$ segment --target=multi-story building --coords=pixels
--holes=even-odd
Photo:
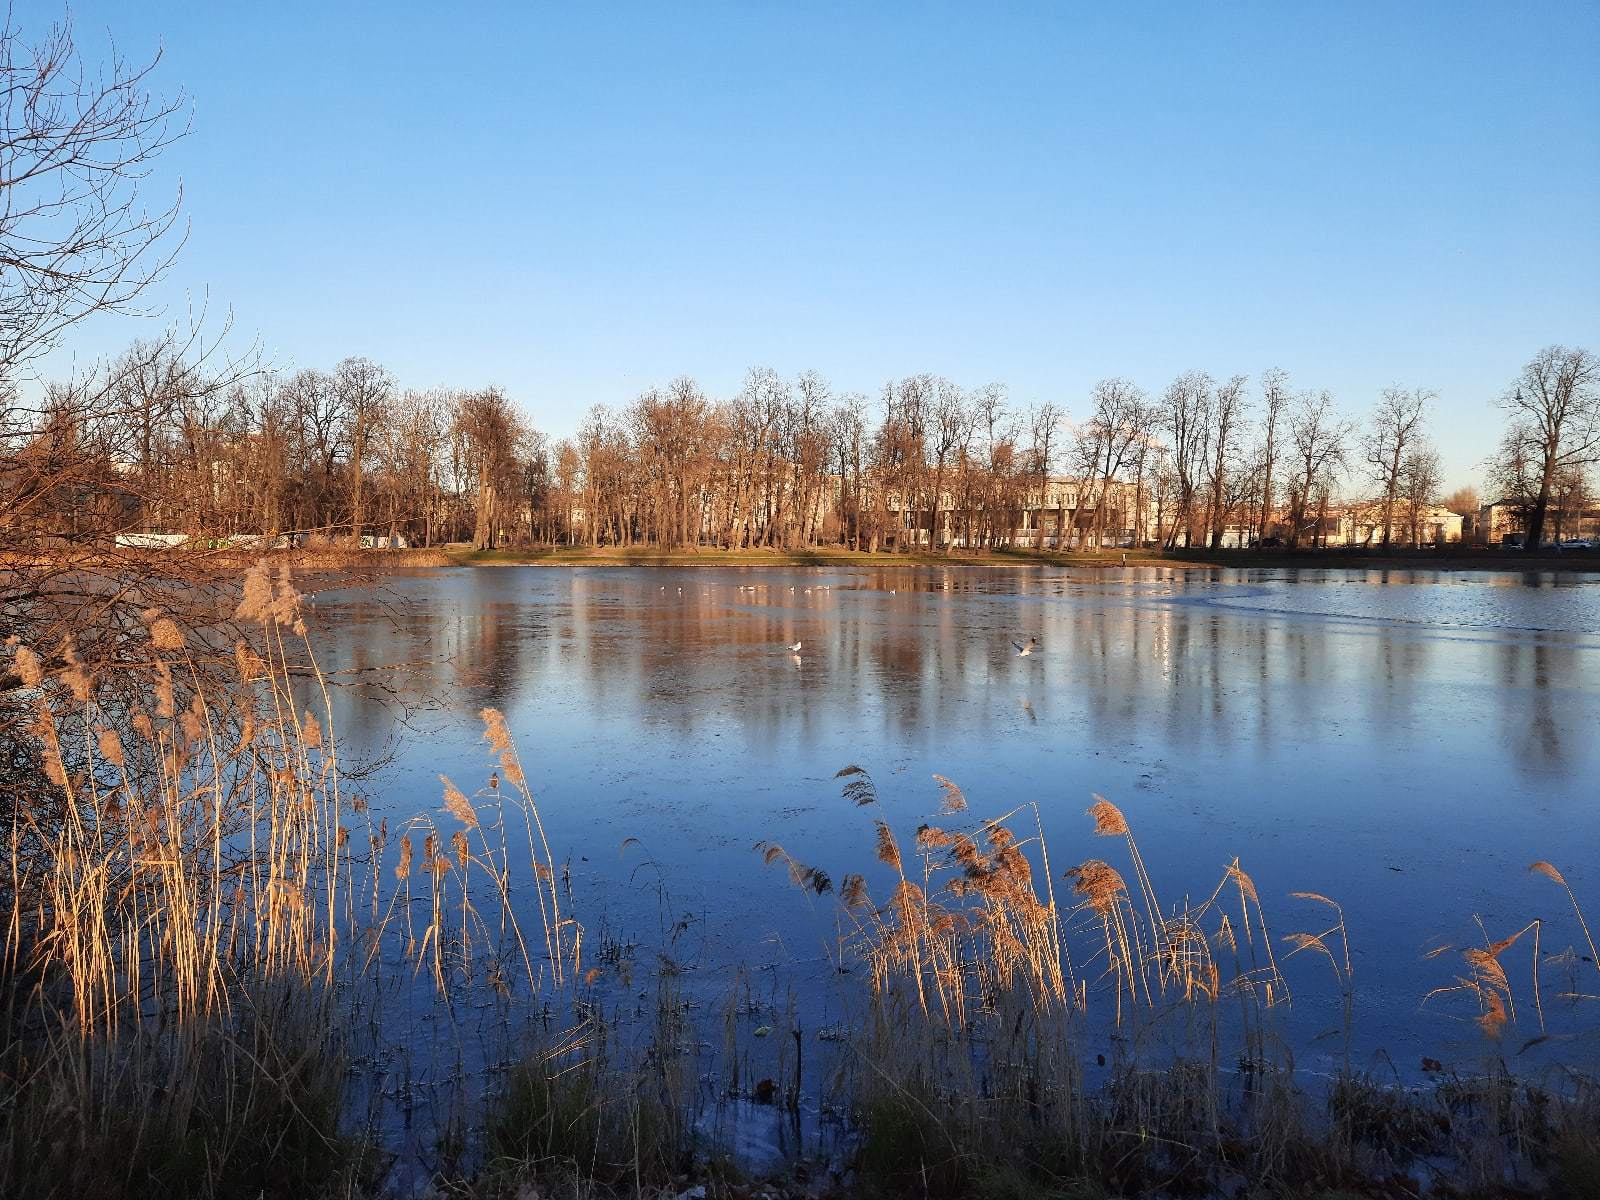
[[[1389,543],[1403,545],[1433,545],[1462,541],[1463,519],[1461,515],[1439,505],[1422,505],[1413,517],[1409,503],[1399,500],[1394,506],[1389,521]],[[1332,523],[1325,540],[1326,545],[1376,546],[1384,543],[1383,500],[1368,500],[1341,505],[1329,511],[1328,516]]]
[[[1099,481],[1056,475],[1006,498],[978,500],[965,507],[949,489],[940,496],[935,513],[925,506],[909,507],[902,498],[891,493],[885,503],[895,532],[917,545],[956,546],[983,544],[1049,549],[1089,546],[1130,546],[1156,540],[1158,509],[1146,488],[1118,481],[1103,486]]]
[[[1568,539],[1600,540],[1600,504],[1587,503],[1569,508],[1553,504],[1547,509],[1543,539],[1550,543]],[[1481,540],[1493,545],[1511,542],[1519,544],[1526,531],[1526,506],[1504,499],[1481,506],[1477,523]]]

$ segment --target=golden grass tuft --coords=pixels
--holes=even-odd
[[[235,612],[236,619],[246,622],[270,622],[275,616],[274,598],[269,565],[265,560],[259,560],[248,568],[244,576],[241,598]]]
[[[506,753],[512,747],[512,739],[503,713],[498,709],[491,707],[482,708],[479,715],[485,727],[485,740],[489,743],[492,752],[498,755]]]
[[[919,851],[925,852],[954,845],[955,837],[941,828],[925,825],[916,830],[916,844]]]
[[[866,771],[858,765],[852,764],[837,771],[834,777],[848,779],[842,790],[843,797],[858,806],[865,806],[876,802],[877,796],[875,785]]]
[[[938,774],[933,774],[933,778],[941,788],[943,799],[940,810],[942,815],[952,815],[966,810],[968,806],[963,792],[957,785],[947,778]]]
[[[1548,861],[1539,860],[1530,865],[1529,871],[1543,875],[1559,885],[1565,887],[1566,881],[1562,873]]]
[[[94,692],[95,682],[92,675],[81,660],[73,640],[69,637],[63,641],[60,653],[65,665],[58,671],[58,678],[66,685],[79,705],[88,702]]]
[[[1065,876],[1073,880],[1074,890],[1092,910],[1103,915],[1110,914],[1121,898],[1127,894],[1127,886],[1122,874],[1101,859],[1090,859],[1076,867],[1069,869]]]
[[[125,757],[121,738],[115,729],[108,727],[100,729],[97,736],[97,749],[102,759],[119,769],[125,765]]]
[[[1129,827],[1123,814],[1114,804],[1099,795],[1095,795],[1093,804],[1087,811],[1087,815],[1093,818],[1095,826],[1094,831],[1096,835],[1106,836],[1129,835]]]
[[[875,821],[877,842],[876,855],[879,861],[888,865],[898,871],[903,870],[900,848],[887,822]]]
[[[36,688],[42,683],[45,675],[43,662],[37,654],[26,645],[17,644],[14,651],[14,660],[18,675],[25,687]]]
[[[461,790],[446,776],[440,774],[439,778],[443,786],[444,802],[444,811],[470,829],[477,827],[479,821],[477,811]]]
[[[246,684],[259,679],[266,673],[267,668],[262,656],[241,639],[235,645],[235,660],[240,680]]]
[[[149,631],[152,646],[158,650],[174,652],[184,651],[187,647],[186,639],[176,623],[170,617],[160,616],[152,621]]]

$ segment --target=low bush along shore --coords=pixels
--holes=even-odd
[[[1343,915],[1335,899],[1303,893],[1284,902],[1316,921],[1286,937],[1268,926],[1268,905],[1238,862],[1199,900],[1163,897],[1122,812],[1098,799],[1085,819],[1110,852],[1070,866],[1051,858],[1034,805],[978,820],[955,783],[937,778],[927,824],[893,829],[865,770],[846,768],[839,805],[860,810],[863,860],[837,878],[767,842],[757,852],[838,925],[826,968],[849,996],[848,1019],[824,1029],[801,1022],[794,1002],[735,971],[720,1003],[693,999],[673,955],[676,926],[644,948],[588,928],[560,851],[550,844],[505,719],[483,710],[492,777],[471,794],[444,779],[441,808],[397,823],[375,815],[340,773],[327,700],[292,579],[256,566],[243,582],[231,683],[200,667],[185,631],[151,611],[138,687],[108,690],[66,654],[11,646],[30,731],[13,749],[35,772],[12,796],[0,1059],[0,1193],[8,1197],[287,1197],[434,1193],[464,1196],[1594,1196],[1600,1188],[1600,1104],[1590,1077],[1568,1069],[1526,1077],[1507,1068],[1519,1044],[1587,1029],[1598,957],[1581,909],[1556,865],[1534,863],[1565,909],[1562,922],[1485,932],[1479,944],[1441,952],[1429,1003],[1478,1022],[1482,1048],[1467,1065],[1431,1064],[1427,1081],[1373,1076],[1347,1060],[1359,997]],[[1299,1072],[1281,1029],[1293,977],[1335,1004],[1346,1061],[1328,1077]],[[793,1137],[786,1160],[756,1164],[735,1154],[728,1130],[752,1113]]]

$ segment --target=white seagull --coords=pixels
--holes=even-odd
[[[798,641],[787,648],[791,654],[799,655],[804,642]]]
[[[1026,645],[1015,641],[1011,642],[1017,651],[1019,657],[1030,655],[1038,647],[1038,641],[1037,637],[1031,637]]]

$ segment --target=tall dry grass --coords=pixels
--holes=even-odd
[[[1465,997],[1485,1035],[1485,1055],[1464,1069],[1432,1064],[1433,1085],[1379,1078],[1352,1062],[1357,988],[1351,939],[1342,906],[1318,892],[1291,893],[1317,923],[1277,938],[1254,880],[1235,859],[1200,898],[1164,901],[1124,812],[1098,795],[1087,812],[1090,835],[1119,843],[1119,863],[1092,856],[1063,872],[1058,897],[1037,806],[1023,805],[995,819],[971,821],[961,789],[938,775],[939,813],[904,840],[885,817],[871,777],[854,765],[840,772],[846,800],[869,813],[882,900],[863,873],[845,874],[836,893],[842,943],[833,957],[870,980],[866,1009],[851,1022],[838,1097],[860,1128],[859,1169],[886,1194],[958,1196],[1108,1188],[1115,1194],[1228,1194],[1247,1186],[1280,1195],[1326,1188],[1386,1196],[1424,1170],[1454,1194],[1499,1195],[1508,1187],[1545,1188],[1565,1178],[1600,1184],[1600,1108],[1587,1077],[1518,1078],[1496,1054],[1502,1032],[1515,1025],[1543,1040],[1550,964],[1583,956],[1540,957],[1541,921],[1462,953],[1468,972],[1424,998]],[[1279,1015],[1291,1002],[1288,962],[1318,962],[1337,999],[1339,1047],[1331,1077],[1301,1071]],[[767,841],[758,850],[812,896],[833,893],[832,876]],[[1526,936],[1531,956],[1523,1006],[1501,959]],[[1560,871],[1541,861],[1532,869],[1563,888],[1593,963],[1588,921]],[[1569,978],[1556,993],[1575,1005],[1585,1000]]]
[[[11,648],[35,711],[31,732],[41,777],[37,796],[11,813],[5,887],[11,906],[3,938],[0,1112],[5,1116],[0,1195],[304,1195],[366,1170],[370,1159],[349,1119],[345,1072],[356,1011],[378,1012],[383,972],[398,963],[428,977],[444,1002],[473,989],[529,997],[562,986],[582,968],[582,931],[562,897],[562,877],[502,716],[482,713],[498,774],[472,798],[445,779],[443,808],[392,829],[341,781],[331,703],[288,567],[255,566],[244,576],[236,618],[258,634],[236,646],[233,685],[217,689],[170,618],[147,613],[148,660],[136,669],[138,702],[115,701],[65,646],[60,670],[45,672],[33,647]],[[523,928],[523,888],[539,927]]]

